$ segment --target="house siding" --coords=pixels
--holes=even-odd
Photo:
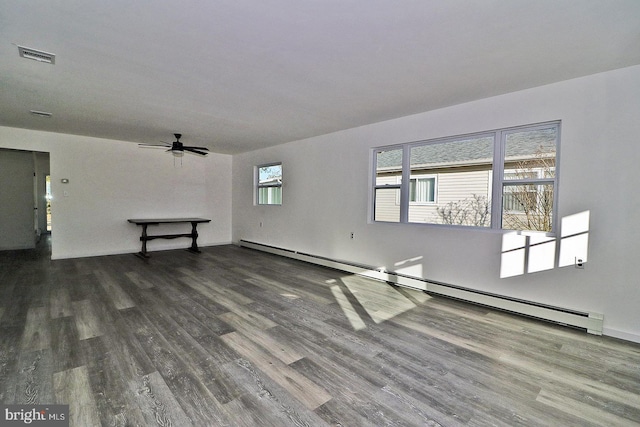
[[[423,175],[436,176],[436,203],[418,204],[411,203],[409,207],[409,222],[422,223],[443,223],[436,210],[445,206],[450,203],[455,203],[471,199],[475,196],[484,196],[489,200],[491,196],[491,170],[453,171],[434,174],[432,170],[414,170],[412,176],[418,176]],[[399,190],[378,190],[376,197],[375,221],[381,221],[398,222],[400,209],[399,198]],[[380,176],[376,179],[378,184],[399,184],[399,175],[390,175],[388,176]]]

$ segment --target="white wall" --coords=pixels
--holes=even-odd
[[[140,228],[127,222],[127,218],[172,217],[201,217],[213,219],[211,223],[198,225],[198,244],[204,246],[231,242],[231,156],[211,154],[205,158],[185,155],[182,167],[174,167],[173,156],[160,150],[141,148],[132,143],[70,135],[0,127],[0,147],[45,152],[50,152],[50,170],[52,182],[52,259],[134,252],[140,251]],[[189,247],[190,243],[186,238],[170,240],[154,240],[147,245],[149,250]],[[182,230],[190,231],[190,224],[163,229],[160,233]],[[62,178],[70,179],[68,184],[61,183]]]
[[[33,154],[29,152],[6,150],[0,150],[0,250],[26,249],[35,247],[34,216],[34,180],[33,176],[35,169]]]
[[[640,298],[635,259],[640,238],[640,227],[637,217],[640,207],[638,163],[640,156],[640,65],[495,97],[234,156],[233,169],[233,237],[339,259],[379,266],[433,280],[556,306],[604,314],[605,334],[640,342]],[[425,225],[382,224],[369,222],[369,195],[371,148],[379,146],[548,121],[562,120],[558,214],[563,217],[586,211],[590,212],[589,254],[585,269],[565,267],[500,279],[502,232],[466,229],[454,229]],[[283,206],[253,206],[253,165],[278,161],[283,163]]]

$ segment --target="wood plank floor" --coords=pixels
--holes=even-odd
[[[70,404],[71,426],[345,426],[640,426],[640,345],[569,329],[462,303],[235,246],[209,247],[198,256],[182,250],[153,253],[148,261],[129,255],[50,261],[46,245],[35,250],[0,252],[0,402],[4,404]]]

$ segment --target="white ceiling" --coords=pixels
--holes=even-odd
[[[413,114],[486,97],[632,65],[640,64],[640,0],[171,0],[0,0],[0,125],[139,142],[171,141],[173,132],[182,132],[185,145],[204,145],[219,153],[236,153]],[[17,44],[57,54],[55,66],[19,57]],[[52,112],[52,118],[35,117],[29,110]]]

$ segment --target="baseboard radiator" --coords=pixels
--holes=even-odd
[[[270,253],[358,275],[392,283],[401,286],[422,290],[430,294],[438,295],[460,300],[563,325],[586,330],[589,334],[602,335],[603,325],[603,314],[590,313],[550,306],[465,288],[449,284],[414,277],[395,272],[349,262],[337,260],[315,255],[244,240],[240,240],[240,246]]]

